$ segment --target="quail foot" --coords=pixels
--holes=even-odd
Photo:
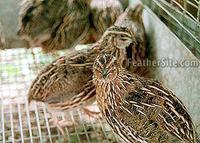
[[[18,35],[23,39],[24,39],[30,43],[30,46],[42,46],[43,52],[50,52],[61,49],[66,49],[72,47],[83,40],[90,26],[88,17],[90,9],[89,6],[89,2],[84,0],[22,0],[21,7],[19,17],[19,26]]]

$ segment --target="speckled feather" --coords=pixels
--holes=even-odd
[[[113,25],[118,16],[123,12],[123,8],[128,7],[128,0],[123,1],[113,0],[76,0],[55,0],[57,1],[49,0],[22,0],[21,7],[19,19],[19,28],[18,35],[23,39],[29,42],[30,46],[41,46],[45,52],[51,52],[57,50],[69,48],[76,46],[78,44],[85,44],[95,42],[100,39],[100,38],[107,28]]]
[[[130,74],[126,69],[120,68],[114,56],[110,55],[102,55],[97,58],[94,64],[94,81],[96,88],[96,99],[101,111],[109,124],[114,130],[125,142],[130,143],[136,142],[147,143],[169,143],[174,141],[176,142],[197,143],[197,137],[192,120],[186,108],[183,104],[173,92],[166,88],[160,83],[156,81],[142,78],[139,76],[134,74]],[[108,71],[106,77],[102,75],[103,71]]]

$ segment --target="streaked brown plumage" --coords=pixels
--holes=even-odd
[[[89,29],[89,18],[88,20],[89,12],[89,5],[88,1],[82,0],[38,0],[24,0],[21,7],[19,22],[20,23],[19,27],[20,27],[18,34],[24,39],[30,42],[31,46],[36,45],[42,46],[42,47],[45,52],[49,52],[53,50],[63,49],[65,48],[69,48],[79,43],[83,40]]]
[[[122,66],[127,67],[126,64],[129,62],[124,62],[124,60],[127,61],[127,55],[126,51],[127,47],[131,48],[135,46],[137,42],[134,35],[138,33],[132,33],[132,31],[128,28],[117,26],[113,26],[108,28],[100,40],[87,49],[82,51],[78,51],[69,56],[62,57],[56,60],[51,64],[44,69],[42,71],[37,77],[32,84],[30,88],[28,96],[29,96],[29,101],[36,100],[41,101],[47,104],[54,109],[62,111],[67,111],[68,109],[77,107],[81,105],[88,105],[90,101],[95,101],[95,91],[94,86],[92,82],[92,66],[94,61],[99,54],[104,53],[114,53],[118,58]],[[131,50],[131,52],[136,52]]]
[[[3,28],[0,22],[0,49],[3,49],[5,45],[5,38],[3,32]]]
[[[143,143],[167,143],[176,142],[197,143],[197,137],[191,117],[188,113],[186,108],[176,95],[166,88],[160,83],[156,81],[143,78],[135,74],[131,74],[125,69],[120,67],[118,62],[113,55],[104,54],[98,57],[94,63],[93,69],[94,75],[93,81],[94,81],[96,88],[96,99],[99,107],[103,115],[107,121],[114,130],[125,142],[130,143],[140,142]]]
[[[41,101],[48,102],[48,97],[53,98],[53,96],[57,97],[59,96],[63,96],[68,93],[72,93],[72,96],[77,94],[84,89],[82,86],[88,82],[92,75],[92,66],[95,59],[100,53],[110,53],[115,51],[116,47],[120,46],[124,46],[124,48],[130,44],[136,42],[134,38],[130,34],[126,28],[119,29],[121,28],[114,26],[108,29],[103,36],[101,40],[86,50],[74,53],[72,56],[59,58],[53,62],[48,67],[44,68],[35,80],[30,88],[29,95],[30,102],[32,99]],[[116,40],[118,43],[113,47],[113,40]],[[124,31],[121,33],[114,33],[118,31]],[[122,55],[125,56],[121,59],[124,60],[127,55]],[[56,102],[54,98],[51,102]],[[123,47],[120,47],[124,52]],[[128,36],[126,40],[125,36]],[[58,98],[59,102],[60,98]]]
[[[55,108],[58,104],[58,106],[60,110],[67,110],[70,108],[74,108],[78,106],[82,103],[82,100],[88,100],[88,98],[92,97],[94,93],[92,91],[93,86],[92,82],[90,82],[92,74],[91,67],[92,69],[92,63],[91,61],[87,59],[88,54],[84,53],[80,53],[76,52],[76,54],[72,54],[72,56],[66,57],[61,57],[54,61],[40,72],[40,73],[34,81],[31,86],[29,92],[29,103],[33,100],[41,101],[46,103],[49,105],[54,105]],[[66,106],[64,106],[64,102],[66,102]],[[91,91],[91,96],[90,94]]]
[[[125,11],[125,12],[120,15],[114,25],[116,26],[125,27],[127,28],[134,33],[136,41],[135,46],[133,43],[132,48],[128,48],[126,49],[133,52],[129,52],[128,58],[129,62],[131,62],[127,68],[133,72],[141,75],[140,73],[147,69],[139,67],[141,68],[140,69],[135,66],[138,62],[140,62],[145,59],[147,55],[146,42],[145,28],[144,27],[142,15],[143,11],[143,5],[142,4],[138,4],[134,5],[130,5]]]

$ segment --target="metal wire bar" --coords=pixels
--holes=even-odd
[[[10,113],[10,119],[11,129],[12,143],[15,143],[14,134],[14,130],[13,119],[13,115],[12,104],[9,105]]]
[[[84,131],[84,133],[86,136],[88,142],[90,143],[91,142],[88,135],[86,128],[84,124],[85,123],[81,123],[83,127]],[[79,119],[82,120],[83,120],[82,116],[80,112],[80,110],[76,111],[78,112]]]
[[[5,143],[5,130],[4,117],[4,107],[2,103],[1,106],[1,115],[2,129],[2,142]]]
[[[200,21],[200,2],[199,0],[198,5],[197,18],[198,21]]]
[[[109,142],[109,140],[106,133],[105,128],[103,125],[102,121],[100,119],[99,122],[102,129],[107,142]]]
[[[37,125],[38,130],[39,134],[39,138],[41,143],[43,142],[41,130],[39,116],[37,106],[38,105],[34,104],[35,106],[35,113]]]
[[[91,120],[91,117],[89,117],[91,125],[93,130],[95,131],[95,129],[94,125]],[[81,112],[80,111],[79,109],[78,112],[81,120],[82,119],[83,121],[83,117]],[[100,139],[98,138],[97,137],[97,142],[100,143]],[[97,132],[94,133],[98,136]]]
[[[182,13],[186,14],[191,17],[194,21],[199,22],[196,16],[193,15],[188,9],[189,5],[191,8],[191,6],[196,10],[198,11],[198,3],[194,4],[194,3],[190,1],[186,1],[188,0],[181,2],[183,3],[182,5],[180,1],[175,0],[171,0],[170,4],[173,6],[175,6],[172,4],[174,4],[184,12]],[[164,0],[165,2],[167,1],[165,0]]]
[[[44,117],[45,119],[46,125],[48,134],[49,142],[52,143],[51,132],[50,133],[50,128],[47,116],[47,114],[46,109],[44,104],[43,106]]]
[[[78,133],[77,130],[76,126],[74,125],[76,135],[79,143],[81,143],[81,141]],[[68,113],[70,114],[70,117],[73,122],[74,123],[75,123],[74,116],[73,118],[73,113],[72,112]]]
[[[197,24],[199,23],[192,20],[188,17],[184,15],[180,12],[176,10],[176,9],[169,5],[168,4],[166,1],[153,1],[157,4],[155,5],[160,8],[161,10],[159,13],[155,13],[158,15],[164,16],[163,12],[162,11],[162,10],[165,11],[165,12],[167,11],[172,15],[166,15],[166,18],[170,19],[171,18],[176,19],[178,21],[187,29],[200,41],[200,37],[199,33],[200,29],[200,24]],[[156,3],[160,3],[163,7],[159,7],[160,6]],[[177,25],[178,27],[179,25],[175,22],[173,23]],[[165,22],[169,22],[171,21],[167,21]],[[170,16],[173,15],[173,17]],[[164,7],[165,9],[162,8]],[[151,6],[150,7],[151,9]]]
[[[57,128],[56,127],[57,131],[59,142],[60,143],[61,139],[61,135],[59,129]]]
[[[69,135],[69,132],[67,128],[65,128],[65,129],[67,136],[68,141],[71,142]],[[62,111],[61,116],[62,120],[66,120],[63,112]]]
[[[26,97],[25,103],[26,113],[28,125],[29,132],[30,138],[30,143],[33,143],[33,137],[31,127],[30,113],[29,111],[31,110],[29,110],[28,101]]]
[[[21,111],[20,104],[17,104],[18,112],[19,121],[20,129],[21,138],[21,142],[24,143],[24,138],[23,129],[22,120]]]

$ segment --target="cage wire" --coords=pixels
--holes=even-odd
[[[68,142],[75,143],[81,142],[97,143],[117,142],[120,141],[106,123],[105,121],[98,119],[92,119],[79,110],[70,111],[69,113],[63,113],[60,118],[63,119],[70,119],[77,124],[65,129],[65,136],[61,135],[57,127],[48,122],[51,117],[44,105],[33,104],[35,105],[31,108],[27,102],[27,92],[31,83],[41,69],[57,57],[65,54],[64,51],[59,52],[57,56],[43,54],[40,49],[36,48],[30,49],[17,48],[15,49],[8,49],[0,52],[0,104],[0,142],[5,143],[15,142],[20,143],[33,143],[46,142],[51,143],[64,142],[65,138]],[[149,8],[163,21],[192,52],[196,57],[200,59],[200,0],[140,0]],[[91,107],[96,109],[96,105],[92,105]]]
[[[199,60],[200,58],[200,1],[198,0],[140,0],[151,9],[168,27],[188,48]]]
[[[51,116],[48,112],[43,104],[39,104],[33,103],[33,106],[29,106],[27,99],[27,94],[29,87],[31,83],[43,66],[49,63],[58,56],[65,55],[63,54],[67,52],[59,52],[56,56],[46,55],[42,53],[40,49],[36,48],[29,50],[21,48],[17,49],[11,49],[5,50],[0,52],[0,86],[1,84],[0,93],[1,98],[0,103],[0,122],[1,120],[0,128],[0,142],[5,143],[15,142],[18,143],[40,143],[38,142],[47,143],[52,143],[63,142],[67,141],[73,143],[83,143],[114,142],[118,141],[116,137],[105,121],[98,119],[94,119],[85,114],[79,110],[75,110],[68,113],[64,113],[59,116],[60,120],[64,119],[72,121],[74,125],[65,128],[65,133],[64,137],[57,128],[57,127],[50,123],[49,120]],[[92,105],[90,108],[95,110],[96,105]]]

